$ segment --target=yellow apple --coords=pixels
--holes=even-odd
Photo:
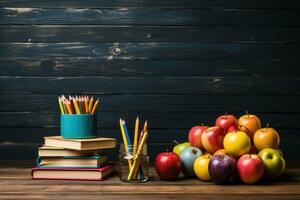
[[[237,131],[235,132],[231,132],[227,133],[224,139],[223,144],[225,150],[227,154],[234,157],[238,157],[246,153],[248,153],[251,147],[251,141],[249,137],[245,132],[241,131]]]
[[[224,155],[225,154],[226,156],[226,152],[225,149],[220,149],[216,151],[213,155]]]
[[[210,154],[206,154],[197,158],[194,163],[194,170],[197,177],[201,180],[207,181],[211,180],[210,173],[209,175],[208,167],[210,159],[212,156]]]
[[[261,123],[259,118],[255,115],[249,114],[247,112],[247,114],[240,117],[238,121],[240,127],[241,127],[249,131],[249,135],[251,138],[252,139],[256,131],[261,128]]]
[[[269,127],[265,128],[263,128],[256,131],[253,141],[254,141],[254,144],[257,150],[259,150],[259,151],[265,148],[269,148],[276,149],[279,147],[280,139],[278,132],[274,129]]]

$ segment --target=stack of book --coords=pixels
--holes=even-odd
[[[102,180],[106,177],[113,171],[113,167],[107,164],[107,157],[102,150],[116,147],[116,140],[113,138],[105,138],[79,139],[65,139],[60,136],[52,136],[48,137],[45,137],[45,144],[41,147],[38,150],[37,167],[32,169],[32,179],[52,179],[75,180]]]

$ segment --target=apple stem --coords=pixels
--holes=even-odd
[[[177,144],[179,144],[176,140],[172,141]]]
[[[269,127],[269,123],[267,123],[266,131]]]
[[[201,122],[201,126],[204,126],[203,122],[202,124]]]
[[[249,114],[247,110],[245,110],[246,115],[249,117]]]
[[[220,154],[222,160],[224,160],[225,157],[224,154]]]
[[[226,111],[225,114],[226,118],[228,114],[227,113]]]
[[[251,154],[249,154],[250,159],[252,159],[251,156]]]

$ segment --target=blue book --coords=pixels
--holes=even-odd
[[[97,155],[93,156],[86,156],[88,157],[80,156],[75,156],[55,157],[37,157],[37,167],[42,168],[98,168],[102,166],[107,162],[107,158],[106,155]]]

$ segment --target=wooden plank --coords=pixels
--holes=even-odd
[[[283,195],[273,194],[275,195],[270,194],[266,195],[248,194],[231,194],[230,197],[222,197],[223,200],[230,199],[235,200],[240,199],[247,199],[251,198],[253,200],[265,199],[267,200],[296,199],[299,195]],[[20,195],[16,194],[1,194],[1,198],[8,200],[9,199],[15,200],[16,199],[43,199],[56,200],[62,198],[62,194],[32,194],[28,193]],[[160,195],[152,194],[146,195],[126,194],[125,197],[131,200],[150,199],[148,200],[157,199],[165,200],[174,199],[185,199],[187,195],[185,194],[158,194]],[[85,199],[94,200],[98,200],[100,196],[91,194],[64,194],[63,196],[64,199],[77,200]],[[119,199],[124,198],[124,194],[116,195],[117,194],[112,195],[108,194],[101,194],[101,199],[106,200]],[[220,195],[216,194],[217,195],[209,195],[205,194],[205,199],[212,200],[220,198]],[[203,196],[202,194],[198,195],[190,194],[187,196],[192,199],[202,198]]]
[[[224,95],[100,95],[101,103],[101,107],[98,109],[105,112],[117,112],[121,111],[138,112],[151,111],[156,112],[218,112],[223,113],[236,112],[240,112],[244,109],[255,113],[258,112],[288,112],[295,113],[300,112],[299,97],[294,95],[287,96],[265,95],[229,95],[224,94]],[[24,111],[57,111],[58,107],[57,102],[57,95],[0,95],[0,111],[4,112],[15,111],[13,112]]]
[[[258,0],[243,0],[245,1],[233,0],[228,1],[220,0],[213,0],[215,1],[205,0],[198,1],[188,0],[184,1],[178,0],[171,0],[173,1],[165,0],[156,1],[146,0],[114,0],[116,1],[104,0],[99,1],[91,0],[87,0],[83,1],[77,0],[62,0],[58,1],[36,0],[2,0],[0,3],[0,7],[30,7],[53,8],[80,8],[84,7],[95,8],[102,8],[137,7],[164,7],[168,8],[172,7],[197,8],[299,8],[299,2],[296,0],[290,0],[286,1],[280,0],[266,0],[262,1]]]
[[[83,93],[94,94],[169,94],[167,95],[176,94],[184,95],[182,94],[266,94],[278,95],[284,94],[299,95],[300,78],[270,77],[267,78],[263,77],[252,78],[246,77],[181,77],[151,77],[147,78],[143,77],[67,77],[10,77],[2,76],[0,79],[0,94],[53,94],[57,95],[62,93],[67,94],[71,94],[75,93],[79,94]]]
[[[151,128],[189,128],[196,124],[202,123],[210,125],[214,124],[214,120],[222,113],[204,112],[145,112],[141,113],[124,111],[120,110],[119,112],[98,112],[98,128],[119,128],[118,121],[120,116],[129,122],[133,122],[138,114],[141,120],[147,119]],[[35,112],[28,111],[24,112],[0,112],[0,127],[58,127],[59,123],[59,116],[58,112]],[[263,125],[269,124],[276,128],[300,128],[298,121],[300,113],[256,113],[260,116]],[[231,112],[236,115],[239,116],[245,114],[240,112]]]
[[[42,194],[47,191],[50,191],[54,193],[58,192],[63,195],[64,194],[84,194],[88,192],[99,195],[110,193],[115,194],[154,194],[188,194],[199,194],[204,195],[213,193],[217,193],[222,187],[222,195],[228,195],[232,193],[243,194],[286,194],[294,195],[298,194],[300,186],[295,184],[296,185],[289,186],[288,184],[284,185],[263,185],[265,186],[258,185],[250,187],[248,185],[230,186],[225,187],[213,185],[214,184],[202,184],[197,180],[195,180],[195,185],[184,185],[178,186],[159,184],[161,185],[153,185],[149,186],[141,184],[126,184],[126,187],[120,187],[120,185],[103,185],[99,184],[89,185],[79,185],[65,184],[62,191],[61,186],[55,185],[49,185],[48,184],[46,188],[43,184],[33,186],[29,184],[28,185],[15,183],[14,187],[10,186],[8,187],[3,186],[2,193],[12,193],[17,190],[21,192],[19,194],[25,193],[29,193],[35,187],[35,194]],[[28,182],[36,181],[32,180]],[[44,181],[40,181],[41,183]]]
[[[41,42],[45,43],[52,42],[84,42],[88,43],[105,42],[244,42],[253,43],[284,42],[299,43],[300,41],[299,37],[300,31],[300,27],[265,27],[231,26],[114,26],[92,25],[72,25],[68,26],[60,25],[30,25],[26,26],[22,25],[3,25],[0,31],[1,39],[0,37],[0,42]]]
[[[116,174],[101,183],[89,181],[90,182],[72,181],[46,180],[30,180],[30,168],[21,166],[16,168],[14,163],[10,161],[5,161],[12,167],[2,167],[0,173],[1,189],[0,196],[9,199],[21,197],[34,199],[45,198],[49,199],[65,197],[63,199],[75,198],[73,199],[85,198],[94,199],[100,195],[102,199],[113,199],[123,197],[137,199],[153,199],[153,197],[161,199],[171,199],[186,198],[188,192],[188,197],[197,199],[203,197],[210,199],[220,198],[221,195],[229,197],[228,199],[237,199],[253,197],[253,199],[265,198],[269,199],[273,196],[276,200],[280,197],[284,199],[297,198],[299,185],[299,169],[287,169],[287,171],[281,178],[271,182],[262,182],[261,184],[252,186],[241,184],[222,186],[215,185],[210,182],[203,182],[196,179],[187,179],[181,174],[178,181],[168,182],[164,181],[160,181],[154,169],[151,167],[149,171],[150,177],[150,181],[144,184],[128,184],[121,182]],[[218,192],[222,188],[222,195]],[[19,193],[19,196],[14,195]],[[226,197],[221,198],[226,199]]]
[[[43,185],[35,185],[15,184],[14,187],[2,187],[2,193],[12,193],[17,190],[21,192],[19,194],[33,192],[31,191],[35,189],[34,194],[43,194],[47,191],[51,191],[52,193],[69,194],[84,194],[92,192],[94,194],[100,195],[105,194],[136,194],[134,195],[142,194],[146,195],[157,194],[197,194],[202,195],[211,194],[215,194],[219,192],[222,187],[222,195],[229,195],[233,193],[240,194],[262,194],[266,195],[271,194],[279,194],[295,195],[299,194],[299,190],[300,186],[296,185],[292,186],[287,184],[285,185],[264,185],[263,187],[260,185],[254,185],[250,187],[247,185],[238,185],[239,189],[235,186],[228,186],[226,187],[218,186],[211,184],[203,184],[199,183],[200,181],[196,180],[194,185],[183,185],[179,186],[167,185],[153,185],[147,187],[142,184],[126,184],[126,188],[124,185],[121,188],[120,185],[104,185],[100,184],[88,185],[76,185],[68,184],[64,185],[63,190],[62,190],[61,186],[55,185],[47,185],[47,188]]]
[[[77,9],[71,8],[63,9],[27,8],[14,8],[7,7],[3,8],[0,8],[0,24],[55,24],[81,24],[92,25],[96,24],[123,25],[244,25],[255,25],[284,26],[299,26],[300,22],[296,19],[299,17],[299,10],[297,9],[286,10],[282,9],[201,9],[163,8],[140,8],[100,9],[90,9],[86,8]]]
[[[183,60],[192,59],[196,60],[203,59],[207,60],[214,59],[286,59],[298,59],[300,55],[298,49],[300,48],[300,44],[283,44],[279,43],[269,44],[253,44],[231,43],[0,43],[0,59],[4,59],[8,58],[13,59],[34,59],[38,60],[43,59],[104,59],[108,60],[121,59],[170,59]]]
[[[263,59],[249,60],[105,60],[59,59],[54,58],[52,59],[39,60],[33,59],[24,59],[16,60],[8,58],[4,60],[0,60],[0,76],[39,76],[50,77],[89,76],[123,76],[130,77],[134,76],[153,77],[167,76],[176,77],[207,76],[216,77],[291,77],[299,77],[300,73],[298,67],[300,63],[300,60],[292,60],[288,59],[280,60],[267,60]]]

